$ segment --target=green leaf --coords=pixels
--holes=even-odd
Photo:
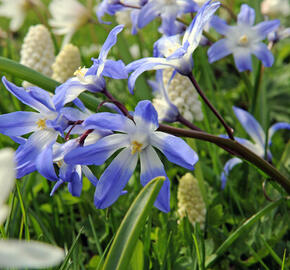
[[[276,207],[282,202],[284,201],[284,198],[282,198],[278,200],[269,204],[251,217],[244,222],[237,230],[230,234],[230,235],[216,251],[214,255],[213,253],[210,257],[207,258],[206,264],[206,268],[210,267],[218,257],[222,255],[232,244],[235,240],[239,237],[248,229],[254,224],[260,220],[260,218],[272,210]]]
[[[115,238],[109,251],[105,261],[103,270],[116,270],[127,269],[135,247],[140,233],[148,216],[149,215],[157,196],[162,186],[165,179],[164,177],[157,177],[152,180],[143,188],[134,201],[125,216],[116,234]]]
[[[138,240],[134,250],[134,252],[131,259],[130,264],[130,270],[143,270],[144,268],[144,247],[142,241]]]

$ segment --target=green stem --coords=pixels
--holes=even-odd
[[[50,92],[54,93],[56,87],[60,85],[60,83],[34,70],[19,63],[7,58],[0,56],[0,71],[5,72],[14,76],[20,79],[27,81],[44,89]],[[84,102],[85,106],[91,110],[95,110],[99,104],[100,100],[90,94],[82,93],[79,98]]]
[[[253,164],[275,180],[277,182],[290,194],[290,181],[284,176],[275,168],[272,165],[262,158],[258,156],[253,152],[236,141],[229,139],[222,138],[214,135],[212,135],[202,132],[191,130],[187,130],[166,125],[160,124],[158,130],[172,134],[178,136],[194,138],[210,142],[222,147],[225,149],[231,149],[231,155],[233,151],[237,156],[242,158],[248,161]]]

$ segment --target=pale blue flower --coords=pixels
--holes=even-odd
[[[180,73],[184,75],[188,75],[192,72],[193,64],[192,54],[197,47],[200,41],[204,27],[211,18],[220,5],[221,3],[208,1],[199,10],[194,19],[185,32],[181,43],[180,40],[180,36],[173,36],[167,37],[165,36],[155,43],[155,51],[154,55],[159,57],[151,57],[140,59],[129,64],[126,68],[128,72],[133,72],[129,78],[128,84],[130,92],[132,93],[134,88],[135,82],[139,75],[145,71],[154,69],[156,70],[160,69],[173,68]]]
[[[168,36],[175,35],[184,31],[185,26],[181,23],[176,20],[179,17],[184,14],[189,13],[196,12],[199,7],[194,1],[190,0],[152,0],[154,1],[149,1],[142,7],[140,12],[138,16],[138,27],[142,28],[158,16],[161,16],[162,24],[159,30],[163,34]]]
[[[63,136],[64,131],[68,126],[68,120],[61,112],[62,107],[57,107],[52,96],[44,90],[37,87],[30,87],[26,89],[17,86],[8,81],[3,77],[2,81],[8,91],[18,98],[21,102],[29,106],[39,112],[25,111],[21,111],[0,115],[0,132],[5,135],[10,136],[17,142],[21,144],[20,145],[16,152],[15,158],[17,165],[17,179],[35,170],[35,161],[40,152],[46,147],[55,141],[59,135]],[[26,139],[19,137],[27,133],[33,133]]]
[[[236,140],[262,158],[267,157],[268,161],[271,161],[272,157],[270,150],[267,151],[267,156],[265,152],[266,138],[265,133],[260,125],[252,115],[246,111],[237,107],[233,107],[234,112],[241,124],[250,136],[254,143],[246,139],[240,138],[235,137],[235,141]],[[242,162],[242,160],[235,157],[226,162],[221,177],[222,184],[222,188],[224,188],[230,171],[234,166]],[[290,123],[280,122],[271,126],[268,131],[268,146],[272,145],[271,144],[271,139],[275,132],[281,129],[290,129]]]
[[[112,29],[107,38],[103,46],[97,59],[92,59],[94,63],[90,68],[82,68],[75,72],[75,76],[63,84],[56,88],[55,102],[60,106],[64,106],[63,105],[74,100],[83,92],[87,90],[91,92],[100,92],[104,90],[106,86],[105,79],[102,77],[108,77],[116,79],[126,79],[128,76],[124,63],[120,60],[116,61],[107,59],[107,56],[111,48],[116,44],[117,40],[117,36],[123,29],[124,25],[119,25]]]
[[[90,129],[97,128],[103,128],[117,131],[118,133],[107,136],[101,139],[95,144],[77,148],[66,155],[64,159],[66,163],[88,165],[92,164],[99,165],[103,164],[107,159],[117,151],[122,149],[103,173],[96,187],[95,196],[95,206],[102,209],[107,207],[114,203],[122,193],[125,186],[135,170],[139,155],[141,166],[141,183],[144,187],[149,181],[158,176],[165,176],[166,178],[155,203],[156,207],[165,212],[169,212],[170,183],[166,175],[162,162],[153,147],[157,148],[166,156],[168,160],[176,164],[191,170],[198,159],[197,155],[182,139],[162,132],[156,131],[159,125],[157,113],[150,101],[145,100],[138,103],[135,109],[133,116],[134,121],[120,114],[104,113],[98,113],[88,118],[84,123],[86,127]]]
[[[262,41],[266,38],[268,34],[276,30],[280,24],[279,20],[265,21],[253,26],[255,19],[255,10],[251,8],[248,5],[242,4],[240,13],[238,15],[238,24],[235,26],[228,26],[225,21],[215,16],[211,21],[211,25],[216,31],[225,36],[225,38],[218,41],[212,45],[208,51],[209,61],[211,63],[216,61],[230,54],[233,54],[235,63],[239,71],[252,70],[252,64],[251,55],[254,54],[259,59],[260,59],[265,67],[269,67],[273,65],[274,57],[267,47]]]

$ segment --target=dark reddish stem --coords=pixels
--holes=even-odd
[[[223,118],[218,112],[215,108],[207,98],[201,89],[199,85],[195,79],[192,73],[191,72],[188,76],[188,77],[203,100],[206,104],[211,110],[219,120],[224,127],[230,139],[234,140],[233,132],[234,132],[232,128],[228,126]]]

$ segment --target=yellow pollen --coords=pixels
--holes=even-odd
[[[56,162],[57,166],[60,168],[64,163],[64,161],[62,160],[60,160]]]
[[[84,77],[86,73],[86,72],[85,68],[83,68],[80,66],[74,73],[73,75],[75,76],[79,76]]]
[[[43,129],[47,128],[46,127],[46,119],[39,119],[36,123],[38,127],[38,128]]]
[[[143,144],[140,143],[136,141],[133,141],[132,144],[132,149],[131,153],[133,156],[136,152],[140,152],[143,145]]]
[[[247,45],[249,40],[248,41],[248,37],[245,35],[244,35],[240,37],[239,42],[240,45]]]

